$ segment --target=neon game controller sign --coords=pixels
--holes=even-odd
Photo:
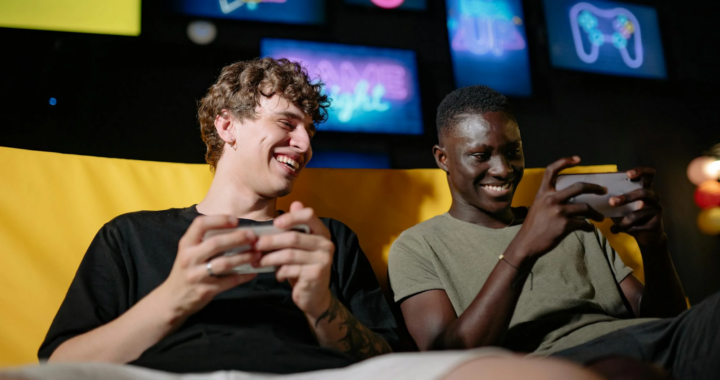
[[[308,71],[311,77],[321,79],[324,84],[324,91],[331,99],[328,122],[319,127],[326,130],[390,133],[404,133],[415,134],[422,133],[420,103],[416,88],[416,73],[414,53],[410,51],[287,40],[265,39],[262,43],[262,55],[288,59],[302,64]]]
[[[611,43],[619,52],[625,65],[634,69],[638,68],[643,64],[644,54],[640,24],[634,14],[625,8],[603,9],[598,8],[591,4],[583,2],[577,4],[572,7],[569,14],[575,47],[578,57],[587,64],[594,64],[598,59],[601,46]],[[633,44],[634,59],[628,50],[628,44]],[[589,41],[590,51],[586,51],[585,40]]]

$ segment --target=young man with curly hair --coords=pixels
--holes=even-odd
[[[88,250],[39,352],[39,357],[54,362],[96,362],[81,364],[51,364],[23,369],[13,374],[29,378],[171,379],[182,375],[167,374],[228,371],[191,378],[265,379],[270,374],[286,374],[341,368],[391,351],[397,340],[395,321],[354,232],[339,221],[315,217],[313,210],[295,202],[287,213],[277,210],[277,198],[289,194],[294,182],[312,156],[311,142],[317,124],[325,120],[328,100],[318,83],[311,83],[305,70],[295,63],[268,58],[232,64],[225,69],[200,104],[199,115],[203,139],[207,146],[206,159],[216,175],[203,202],[186,208],[132,213],[117,217],[102,227]],[[491,371],[496,379],[504,373],[519,375],[541,372],[551,377],[594,379],[577,366],[551,361],[537,363],[505,357],[507,353],[482,352],[388,355],[343,369],[292,375],[285,379],[332,379],[340,377],[373,378],[456,379],[471,378]],[[202,239],[209,230],[255,225],[272,225],[284,229],[297,224],[309,225],[310,233],[287,232],[261,238],[246,230]],[[230,269],[247,263],[256,267],[275,266],[275,273],[237,274]],[[248,244],[252,249],[234,256],[221,256],[223,251]]]

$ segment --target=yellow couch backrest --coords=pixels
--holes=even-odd
[[[136,210],[158,210],[195,204],[202,199],[213,178],[206,165],[164,163],[90,157],[31,151],[0,147],[0,290],[0,366],[37,362],[36,353],[90,242],[100,227],[115,216]],[[437,169],[397,170],[345,169],[306,169],[297,181],[293,193],[280,201],[280,209],[287,209],[291,201],[297,199],[314,208],[317,214],[342,220],[358,234],[361,244],[382,284],[386,286],[387,254],[391,243],[403,230],[448,210],[450,199],[445,173]],[[634,240],[626,235],[610,235],[608,222],[599,226],[627,263],[642,278],[639,250]],[[517,191],[514,205],[530,205],[542,177],[543,169],[526,169],[525,176]],[[617,170],[614,165],[573,168],[576,172],[604,172]]]

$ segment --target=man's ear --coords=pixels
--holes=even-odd
[[[441,169],[447,173],[449,170],[448,171],[447,160],[448,156],[446,152],[442,147],[438,145],[434,145],[433,150],[433,155],[435,159],[437,166]]]
[[[223,140],[231,145],[233,145],[235,141],[235,127],[233,123],[233,119],[229,112],[223,109],[219,115],[215,119],[214,124],[218,134]]]

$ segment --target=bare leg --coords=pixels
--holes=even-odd
[[[571,380],[604,380],[601,376],[568,361],[551,358],[525,358],[519,356],[515,357],[495,357],[479,358],[465,363],[446,376],[442,380],[515,380],[519,379],[550,380],[564,379]]]

